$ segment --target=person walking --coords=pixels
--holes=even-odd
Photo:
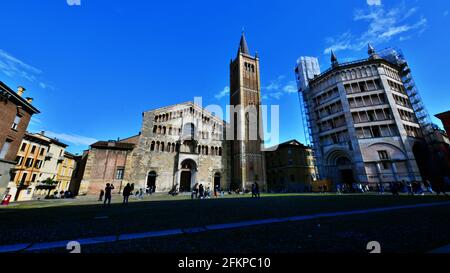
[[[131,185],[128,183],[123,190],[123,205],[127,205],[128,203],[129,197],[131,193]]]
[[[103,198],[105,193],[103,189],[100,191],[99,200],[97,201],[103,201]]]
[[[200,184],[199,189],[199,198],[204,198],[205,190],[203,184]]]
[[[143,199],[144,192],[142,188],[140,188],[139,191],[139,198],[140,200]]]
[[[254,197],[260,198],[260,194],[259,185],[256,181],[255,183],[255,194],[256,196]]]
[[[105,194],[104,205],[105,207],[107,202],[108,203],[108,207],[110,207],[112,196],[112,191],[114,188],[113,184],[107,183],[105,189]]]
[[[256,196],[256,186],[254,182],[252,185],[252,187],[251,191],[252,195],[251,198],[257,197]]]

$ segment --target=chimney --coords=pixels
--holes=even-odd
[[[34,99],[29,97],[27,97],[26,100],[29,104],[32,104]]]
[[[22,96],[26,89],[24,87],[20,86],[19,86],[17,90],[17,94],[20,96]]]
[[[41,135],[44,136],[45,136],[45,131],[41,131]]]

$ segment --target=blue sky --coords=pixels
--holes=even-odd
[[[366,57],[366,44],[370,41],[378,48],[393,46],[401,48],[408,59],[425,104],[432,116],[450,109],[450,81],[448,65],[450,64],[449,1],[423,0],[394,1],[380,0],[310,1],[289,0],[285,1],[156,1],[81,0],[81,5],[68,5],[66,0],[29,1],[27,0],[1,1],[2,18],[0,24],[2,35],[0,46],[0,79],[14,89],[20,84],[27,88],[26,95],[35,98],[34,104],[43,112],[32,119],[29,131],[44,131],[71,145],[69,151],[80,152],[95,140],[123,138],[140,132],[141,112],[172,104],[193,100],[194,96],[202,96],[204,105],[215,104],[225,105],[228,101],[229,69],[230,59],[235,57],[242,28],[245,30],[251,53],[258,51],[261,61],[261,74],[263,102],[270,105],[280,105],[280,140],[297,139],[304,140],[297,94],[295,88],[293,68],[299,56],[315,56],[319,58],[322,70],[329,68],[329,51],[333,48],[341,61]]]

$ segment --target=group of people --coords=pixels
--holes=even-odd
[[[193,188],[191,194],[191,199],[200,199],[211,198],[211,192],[210,187],[205,188],[203,185],[203,184],[196,183]]]
[[[139,199],[143,199],[144,195],[150,195],[155,192],[155,188],[150,186],[145,189],[141,188],[134,192],[134,182],[133,184],[127,183],[127,184],[123,189],[122,193],[123,199],[123,205],[127,205],[129,200],[129,197],[134,194],[138,200]],[[110,207],[112,196],[112,192],[115,188],[113,184],[107,183],[105,189],[100,191],[99,201],[103,201],[104,206],[106,206]]]
[[[404,180],[400,182],[395,182],[377,183],[374,189],[368,186],[370,185],[354,184],[339,184],[336,186],[338,194],[349,192],[356,192],[363,193],[371,191],[374,191],[382,195],[384,194],[386,190],[390,191],[394,196],[399,196],[401,192],[407,193],[410,195],[425,195],[425,193],[437,194],[438,195],[442,194],[447,195],[443,187],[436,187],[434,191],[431,183],[428,179],[424,182],[412,181],[414,182],[408,182]],[[322,193],[322,189],[318,188]]]

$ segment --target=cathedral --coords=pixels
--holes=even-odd
[[[205,188],[213,190],[217,186],[225,190],[236,190],[245,191],[250,190],[253,183],[257,182],[262,190],[266,189],[266,178],[263,148],[263,137],[259,132],[260,120],[259,107],[261,103],[259,63],[259,57],[251,55],[244,34],[242,34],[236,58],[230,63],[230,106],[234,113],[229,123],[223,121],[207,110],[191,102],[182,103],[144,112],[141,130],[138,135],[122,140],[100,141],[91,145],[90,149],[83,154],[84,174],[80,183],[79,194],[96,194],[108,183],[112,183],[120,192],[127,183],[132,183],[137,188],[152,188],[156,192],[168,192],[173,189],[183,192],[190,192],[196,184],[202,184]]]

